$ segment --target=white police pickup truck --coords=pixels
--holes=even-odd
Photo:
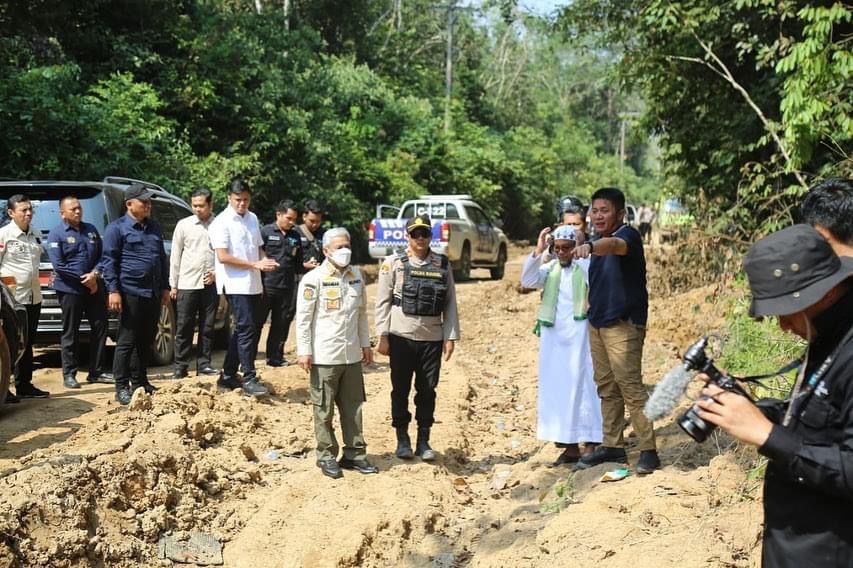
[[[377,217],[369,225],[369,252],[371,257],[381,259],[407,246],[405,222],[418,215],[428,215],[432,222],[432,235],[431,249],[447,256],[453,268],[455,280],[462,281],[469,279],[471,268],[489,268],[493,279],[503,278],[508,248],[508,239],[499,227],[499,223],[491,220],[470,195],[424,195],[417,199],[405,202],[400,208],[383,204],[377,207]],[[396,211],[396,218],[383,217],[383,211]]]

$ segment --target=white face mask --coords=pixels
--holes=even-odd
[[[332,252],[329,257],[332,262],[339,268],[343,268],[348,266],[350,262],[352,253],[351,249],[347,248],[341,248]]]

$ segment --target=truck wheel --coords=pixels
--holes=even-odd
[[[501,246],[498,256],[497,261],[497,266],[490,269],[490,274],[491,278],[495,280],[499,280],[503,278],[505,271],[505,266],[507,259],[507,252],[505,246]]]
[[[470,244],[465,241],[459,262],[458,267],[454,272],[454,279],[459,282],[470,280],[471,264]]]
[[[176,324],[176,318],[175,307],[171,301],[167,305],[161,306],[159,319],[154,341],[152,347],[152,362],[157,366],[171,365],[174,361]]]
[[[11,356],[6,336],[0,325],[0,406],[4,403],[9,389],[12,370],[11,365]]]

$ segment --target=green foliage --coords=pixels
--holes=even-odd
[[[808,176],[851,173],[851,107],[853,100],[850,41],[851,6],[835,0],[800,1],[739,0],[735,2],[651,0],[577,0],[564,9],[558,25],[568,37],[618,54],[620,79],[640,92],[644,102],[643,125],[658,136],[669,179],[681,181],[679,192],[706,224],[719,223],[729,235],[747,239],[791,222],[793,211]]]
[[[212,187],[221,206],[226,182],[238,172],[248,177],[254,188],[253,208],[268,221],[273,204],[283,198],[317,199],[326,204],[331,222],[349,227],[358,243],[377,203],[396,203],[424,193],[471,193],[494,216],[502,217],[511,237],[530,237],[554,220],[556,197],[568,193],[587,196],[599,185],[622,183],[634,200],[657,191],[656,176],[644,169],[649,143],[625,114],[639,103],[619,94],[608,56],[569,46],[542,21],[523,15],[515,2],[498,2],[481,15],[462,8],[453,17],[451,129],[444,128],[447,13],[427,0],[387,3],[292,0],[286,14],[281,1],[228,2],[154,0],[116,5],[106,0],[78,3],[45,0],[0,8],[0,23],[9,33],[0,38],[0,119],[5,131],[0,143],[0,176],[12,178],[98,179],[108,174],[148,179],[185,196],[197,185]],[[624,163],[615,156],[624,148]]]
[[[757,321],[750,317],[748,313],[750,298],[745,280],[740,279],[735,286],[739,293],[732,298],[727,321],[727,329],[724,346],[718,362],[720,367],[737,376],[758,375],[775,371],[801,355],[805,347],[804,342],[794,335],[781,330],[775,318],[767,318]],[[758,397],[766,397],[785,398],[793,385],[795,377],[793,372],[783,377],[778,377],[762,380],[764,386],[752,385],[753,393]]]
[[[557,482],[553,487],[554,499],[541,503],[540,510],[541,513],[556,513],[561,511],[571,504],[577,503],[575,497],[574,474],[571,474],[564,479]]]

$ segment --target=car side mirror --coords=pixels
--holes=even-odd
[[[496,219],[492,220],[492,225],[497,228],[502,229],[503,225],[503,223],[501,219]]]

